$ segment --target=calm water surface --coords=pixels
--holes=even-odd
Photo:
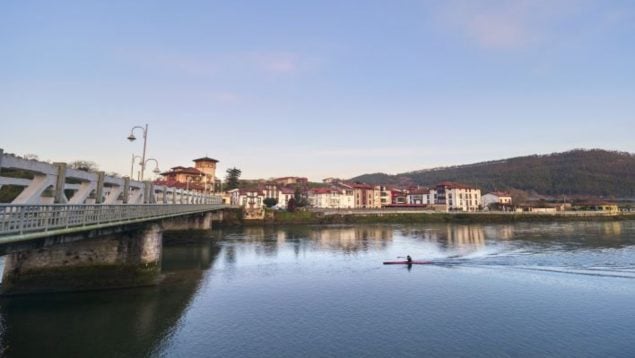
[[[5,298],[0,301],[0,326],[2,351],[6,356],[113,357],[161,356],[170,357],[393,357],[451,356],[462,357],[635,357],[635,222],[497,225],[411,225],[319,226],[279,228],[253,228],[214,231],[214,238],[183,245],[165,245],[163,255],[164,282],[158,287],[112,291]],[[434,260],[433,265],[385,266],[381,262],[409,254],[415,259]]]

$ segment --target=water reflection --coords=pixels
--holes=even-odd
[[[564,223],[497,225],[391,225],[254,227],[214,230],[214,240],[204,240],[197,244],[165,246],[162,257],[163,282],[158,287],[100,292],[14,297],[0,300],[0,343],[8,356],[152,356],[169,352],[188,357],[192,346],[178,343],[189,342],[205,348],[199,356],[214,355],[216,346],[224,346],[226,356],[241,352],[241,346],[253,346],[254,357],[267,337],[281,347],[296,333],[300,343],[288,345],[290,356],[301,355],[292,348],[310,345],[314,338],[333,330],[333,321],[345,327],[330,342],[346,342],[337,348],[354,347],[360,329],[369,334],[377,331],[377,326],[394,320],[395,298],[405,306],[402,317],[423,312],[412,323],[415,329],[434,315],[447,310],[446,300],[456,300],[457,316],[471,317],[466,307],[478,310],[500,297],[500,291],[494,292],[475,307],[463,302],[461,289],[484,275],[468,275],[460,284],[448,285],[446,280],[457,280],[458,275],[493,268],[504,275],[517,275],[519,270],[532,269],[533,284],[552,278],[542,272],[575,274],[635,277],[632,260],[635,246],[635,224],[631,222],[578,223]],[[416,258],[438,260],[439,265],[407,267],[412,274],[403,275],[402,267],[383,267],[380,261],[410,252]],[[438,322],[446,322],[454,338],[440,345],[440,350],[452,346],[463,325],[451,326],[452,317],[441,317]],[[523,327],[494,311],[486,311],[481,317],[498,317],[501,326]],[[401,336],[404,329],[400,326],[363,344]],[[389,293],[406,289],[417,293],[411,297]],[[429,311],[412,297],[428,297]],[[199,313],[211,312],[205,320],[194,313],[186,317],[195,307]],[[313,334],[304,342],[302,332],[314,329]],[[501,291],[507,291],[507,281],[498,281]],[[514,300],[531,297],[532,292],[517,295]],[[490,287],[486,285],[472,286],[473,292]],[[522,286],[509,286],[521,290],[527,276],[521,276]],[[317,345],[314,352],[320,353],[325,345]],[[477,318],[474,324],[480,326],[485,320]],[[415,349],[413,356],[426,354]],[[360,306],[350,303],[368,300]],[[406,342],[425,336],[427,331]],[[365,306],[368,314],[358,313]],[[192,329],[193,321],[201,330]],[[173,337],[180,334],[181,342]],[[550,289],[545,298],[552,297]],[[250,321],[249,327],[240,324]]]
[[[296,255],[307,250],[324,250],[335,251],[345,254],[385,251],[389,249],[397,238],[415,238],[440,252],[444,252],[449,256],[465,256],[481,252],[491,245],[503,246],[513,249],[523,248],[532,250],[553,249],[566,250],[603,247],[619,247],[628,243],[623,241],[626,236],[623,222],[567,222],[563,223],[529,223],[494,225],[475,224],[471,225],[449,224],[407,225],[311,226],[284,227],[280,228],[268,227],[248,227],[243,229],[221,230],[217,232],[217,236],[236,244],[259,243],[254,248],[256,256],[277,257],[281,249],[292,247]],[[235,263],[237,247],[229,245],[224,254],[226,263]],[[629,224],[629,231],[634,228]]]
[[[309,238],[314,241],[319,248],[326,249],[332,249],[340,251],[344,253],[367,252],[370,250],[380,250],[388,246],[393,238],[393,228],[389,227],[341,227],[343,228],[321,229],[315,230],[311,232]]]
[[[292,246],[297,254],[307,247],[340,251],[345,253],[366,252],[372,249],[384,248],[392,241],[395,230],[393,226],[378,225],[372,226],[330,226],[326,227],[314,226],[303,226],[278,228],[266,227],[248,227],[241,229],[221,229],[216,231],[216,237],[221,237],[228,241],[242,244],[253,243],[259,244],[255,249],[257,255],[274,257],[281,248]],[[229,244],[226,248],[225,257],[227,262],[235,262],[235,247]]]
[[[622,233],[623,223],[621,222],[604,222],[602,226],[603,228],[603,232],[604,236],[619,237]]]
[[[162,270],[165,276],[160,286],[141,288],[93,292],[8,297],[0,299],[0,313],[2,317],[1,340],[7,356],[111,357],[116,356],[148,356],[160,349],[178,325],[183,313],[190,304],[201,284],[204,271],[212,266],[220,250],[216,243],[209,241],[200,244],[163,247]]]
[[[490,225],[485,227],[484,225],[483,230],[485,237],[489,239],[493,239],[510,240],[514,238],[514,225]]]

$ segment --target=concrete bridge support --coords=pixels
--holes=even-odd
[[[7,295],[62,291],[75,291],[142,286],[156,284],[160,279],[160,270],[163,228],[157,223],[148,223],[130,231],[102,236],[97,238],[65,243],[46,248],[32,249],[9,254],[5,258],[5,265],[2,284],[2,294]]]
[[[205,213],[195,214],[187,216],[172,218],[163,222],[162,225],[166,231],[184,231],[188,230],[207,231],[211,230],[214,219],[219,214],[214,214],[214,212],[207,212]]]

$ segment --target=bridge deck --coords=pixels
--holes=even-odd
[[[146,204],[142,205],[23,205],[0,204],[0,244],[49,236],[69,231],[78,232],[103,227],[113,226],[136,222],[155,220],[163,218],[187,215],[223,209],[227,205],[219,204],[175,205]]]

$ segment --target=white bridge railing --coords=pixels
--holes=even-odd
[[[86,226],[115,224],[124,224],[128,222],[148,220],[204,212],[225,207],[219,200],[215,204],[181,205],[147,204],[143,205],[55,205],[22,205],[0,204],[0,236],[11,235],[21,235],[36,232],[45,232]]]
[[[9,199],[4,203],[29,205],[48,204],[124,204],[128,205],[147,204],[187,205],[198,204],[214,204],[219,196],[213,193],[182,189],[155,184],[150,181],[135,181],[127,177],[108,176],[103,172],[93,172],[69,168],[66,163],[50,163],[27,159],[5,153],[0,147],[0,191],[3,187],[14,188],[20,188],[19,193],[15,198]]]

